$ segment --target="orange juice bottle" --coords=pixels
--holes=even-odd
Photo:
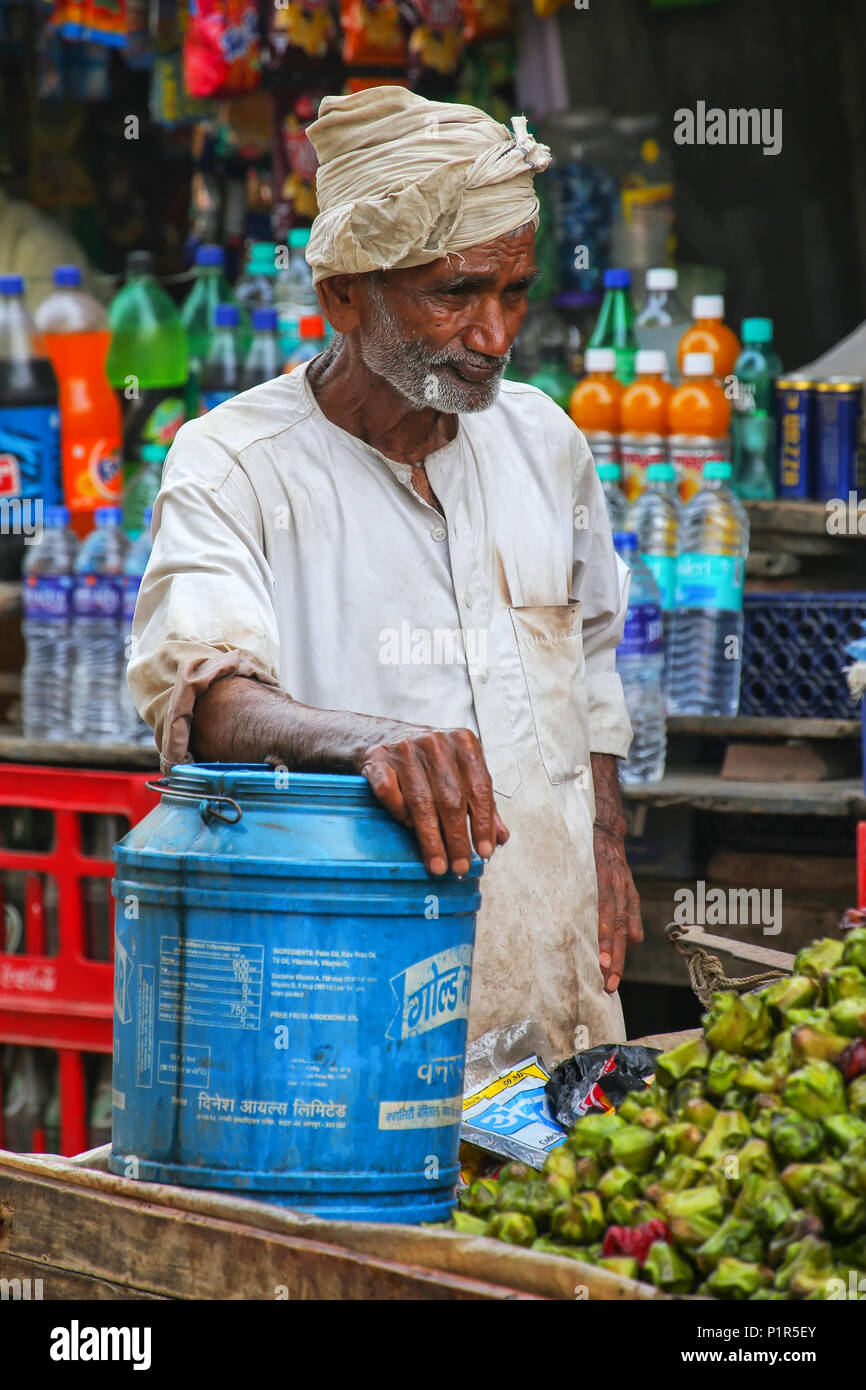
[[[624,388],[615,376],[616,354],[614,348],[587,348],[583,361],[587,374],[576,384],[570,399],[569,412],[572,419],[585,435],[596,464],[619,464],[618,438],[620,427],[620,405]]]
[[[675,467],[681,500],[688,502],[701,487],[704,465],[711,460],[729,461],[730,441],[731,404],[717,380],[713,356],[708,352],[686,354],[682,362],[683,380],[674,390],[669,401],[669,439],[670,461]]]
[[[678,350],[678,362],[682,372],[685,354],[709,352],[713,356],[715,377],[722,382],[731,374],[740,351],[740,343],[734,331],[724,323],[725,304],[723,295],[694,295],[691,308],[693,322],[680,339]]]
[[[636,379],[626,388],[621,401],[620,455],[622,471],[622,488],[629,502],[633,502],[645,489],[648,466],[667,462],[668,407],[673,388],[665,376],[668,366],[666,352],[656,349],[643,349],[635,355]]]

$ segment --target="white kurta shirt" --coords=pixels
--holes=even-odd
[[[590,751],[626,756],[632,735],[613,655],[625,621],[628,572],[613,550],[604,498],[586,441],[563,411],[535,387],[505,382],[493,408],[459,417],[456,439],[425,458],[425,470],[445,517],[413,492],[410,467],[389,459],[323,416],[301,368],[229,401],[181,429],[169,454],[154,514],[154,547],[136,607],[129,681],[137,707],[154,728],[165,767],[188,757],[189,724],[196,695],[227,671],[278,683],[301,703],[441,727],[468,727],[479,735],[510,841],[496,851],[483,876],[469,1036],[531,1016],[545,1026],[557,1056],[572,1052],[576,1024],[587,1025],[590,1043],[624,1038],[619,998],[605,995],[598,960]]]

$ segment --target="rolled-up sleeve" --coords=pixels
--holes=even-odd
[[[129,688],[138,711],[153,730],[164,768],[187,759],[195,700],[217,679],[234,673],[278,685],[279,638],[273,599],[274,580],[262,548],[262,519],[252,485],[237,460],[197,422],[180,430],[166,462],[163,484],[154,508],[152,553],[139,592],[132,630],[132,653],[128,670]]]
[[[572,596],[581,602],[583,618],[583,635],[589,716],[590,751],[626,757],[632,740],[632,730],[619,677],[615,669],[615,651],[624,629],[628,603],[629,571],[614,550],[604,495],[586,439],[575,430],[573,479],[574,489],[574,559],[572,577]]]

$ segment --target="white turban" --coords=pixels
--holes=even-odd
[[[528,133],[524,117],[512,117],[512,132],[476,107],[427,100],[400,87],[386,86],[322,100],[319,117],[307,130],[320,160],[317,178],[318,215],[313,224],[306,254],[316,284],[328,276],[426,264],[442,256],[493,240],[537,218],[538,208],[532,176],[547,167],[551,153]]]

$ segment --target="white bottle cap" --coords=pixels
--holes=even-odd
[[[588,348],[584,356],[584,365],[587,372],[614,372],[616,365],[616,354],[613,348]]]
[[[655,349],[643,349],[636,352],[635,363],[636,374],[665,374],[668,367],[667,355],[663,350]]]
[[[714,359],[712,353],[700,352],[698,353],[686,353],[683,360],[683,375],[697,377],[714,375]]]
[[[725,309],[724,296],[716,294],[709,295],[695,295],[692,300],[692,319],[723,319]]]
[[[677,289],[678,279],[678,272],[674,269],[665,267],[648,269],[646,275],[646,289],[652,291],[657,290],[670,291]]]

